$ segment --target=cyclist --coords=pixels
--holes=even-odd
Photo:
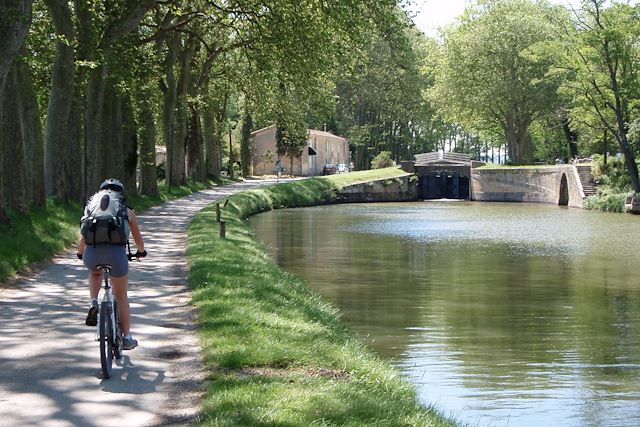
[[[139,343],[133,338],[130,331],[130,309],[127,292],[128,284],[128,259],[125,245],[105,244],[86,244],[84,237],[80,238],[77,255],[90,271],[89,275],[90,307],[85,322],[87,326],[97,326],[98,304],[97,300],[101,286],[102,272],[95,267],[100,264],[108,264],[112,266],[111,275],[112,291],[118,306],[119,318],[124,336],[123,341],[123,350],[133,350]],[[127,206],[129,228],[137,248],[136,257],[143,257],[147,255],[142,236],[139,229],[135,213],[131,208]],[[100,190],[111,190],[124,194],[124,186],[118,179],[107,179],[100,186]]]

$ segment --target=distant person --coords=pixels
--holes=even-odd
[[[103,273],[96,267],[101,264],[107,264],[112,267],[110,276],[113,294],[118,306],[119,318],[124,336],[123,341],[123,350],[132,350],[139,344],[132,336],[130,330],[130,309],[127,292],[128,284],[128,272],[129,264],[127,254],[127,245],[130,231],[138,250],[134,256],[139,258],[147,255],[134,211],[127,206],[125,197],[123,184],[117,179],[107,179],[100,186],[100,190],[91,197],[87,203],[81,223],[81,235],[77,255],[89,270],[90,307],[85,322],[87,326],[97,326],[98,298],[101,286]]]

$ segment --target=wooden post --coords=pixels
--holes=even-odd
[[[219,203],[216,203],[216,221],[219,222],[221,221],[221,214],[220,207]]]
[[[224,220],[221,220],[220,223],[220,238],[223,238],[223,240],[226,236],[226,225]]]

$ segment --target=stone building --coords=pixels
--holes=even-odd
[[[322,175],[324,164],[349,164],[349,145],[347,139],[325,131],[310,129],[307,144],[300,157],[294,158],[293,165],[293,170],[291,170],[291,160],[286,156],[278,157],[276,146],[276,126],[272,125],[255,131],[250,135],[253,139],[255,149],[252,157],[253,175],[270,175],[276,173],[276,161],[280,158],[282,167],[286,169],[286,174],[292,174],[298,176],[311,176]]]

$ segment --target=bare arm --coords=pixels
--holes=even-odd
[[[77,253],[81,255],[84,253],[86,247],[86,243],[84,237],[81,237],[78,243],[78,249]]]
[[[145,251],[143,239],[138,226],[137,219],[135,212],[131,209],[129,209],[129,224],[132,236],[136,245],[138,251],[143,252]]]

